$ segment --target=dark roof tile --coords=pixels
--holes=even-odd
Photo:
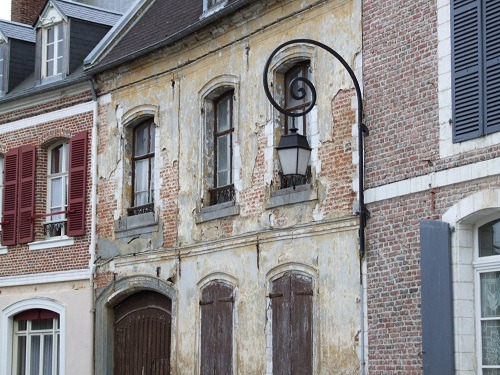
[[[0,20],[0,31],[8,38],[16,39],[34,43],[36,42],[35,32],[32,26],[10,21]]]
[[[75,2],[67,0],[52,0],[63,12],[68,17],[82,20],[99,24],[107,25],[112,26],[119,20],[123,13],[120,13]]]

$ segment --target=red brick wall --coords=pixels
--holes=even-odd
[[[74,245],[50,249],[36,250],[29,250],[28,245],[18,245],[8,247],[7,254],[0,255],[0,277],[25,274],[83,269],[88,267],[90,256],[89,252],[91,225],[91,210],[90,199],[92,182],[90,172],[91,155],[90,151],[91,143],[91,130],[93,118],[92,111],[82,114],[10,132],[0,135],[0,142],[6,151],[25,144],[32,144],[37,146],[37,161],[35,199],[35,214],[42,214],[46,213],[47,175],[47,153],[46,148],[50,143],[51,138],[69,137],[85,130],[89,130],[88,151],[87,191],[86,222],[85,235],[74,237]],[[44,239],[43,227],[44,217],[35,220],[35,241],[39,241]],[[24,117],[30,117],[34,114],[38,114],[38,108],[24,109]],[[22,111],[15,116],[21,118]]]
[[[11,9],[11,20],[17,22],[30,25],[34,24],[37,20],[40,13],[46,1],[47,0],[12,0]]]
[[[427,0],[402,1],[364,0],[363,5],[363,69],[365,112],[365,123],[371,132],[366,138],[365,157],[366,187],[370,188],[500,156],[500,145],[470,151],[441,159],[439,152],[438,51],[436,2]],[[368,326],[369,374],[422,374],[421,350],[420,283],[420,259],[419,226],[421,220],[430,219],[439,220],[449,207],[474,192],[500,186],[499,177],[493,177],[421,192],[367,205],[371,215],[367,223],[366,239]]]

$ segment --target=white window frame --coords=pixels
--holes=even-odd
[[[42,52],[41,73],[43,79],[53,77],[61,77],[64,69],[63,65],[64,63],[64,45],[65,43],[64,38],[59,39],[59,30],[63,30],[63,34],[66,34],[63,23],[56,23],[42,28]],[[54,51],[53,56],[47,56],[48,37],[48,33],[51,28],[55,29],[54,30]],[[60,72],[57,71],[57,60],[59,53],[58,41],[62,41],[62,46],[63,44],[61,55],[62,63]],[[54,64],[54,74],[48,75],[47,68],[47,61],[52,60]]]
[[[64,142],[58,143],[49,148],[47,158],[48,162],[47,167],[47,194],[46,205],[47,203],[46,212],[47,214],[51,213],[53,208],[51,200],[52,193],[51,182],[56,179],[61,178],[63,186],[62,191],[62,203],[66,202],[61,211],[66,211],[68,207],[68,195],[69,161],[69,140]],[[52,150],[57,147],[62,146],[64,147],[61,148],[62,152],[63,166],[67,169],[51,175],[50,170],[52,162]],[[59,215],[55,215],[56,219],[52,216],[47,216],[46,220],[44,224],[49,224],[59,222],[67,222],[67,214],[61,214]],[[50,236],[46,235],[47,238],[53,238],[66,237],[66,228],[64,225],[61,230],[61,236]]]
[[[59,371],[59,375],[65,375],[66,342],[65,338],[66,326],[66,311],[64,305],[54,300],[46,298],[35,298],[19,301],[7,307],[0,312],[0,374],[11,374],[13,369],[12,359],[13,349],[13,342],[14,322],[13,317],[17,314],[26,310],[35,309],[43,309],[52,311],[59,314],[59,331],[60,338]]]
[[[13,337],[13,374],[18,373],[18,368],[19,364],[17,360],[19,352],[17,337],[26,337],[26,373],[31,373],[30,361],[27,359],[31,357],[32,342],[31,337],[40,336],[40,352],[43,353],[44,349],[44,336],[52,336],[53,340],[52,349],[52,375],[58,375],[58,366],[57,362],[58,352],[57,348],[60,344],[60,323],[59,318],[52,318],[53,324],[51,329],[39,330],[32,330],[32,324],[33,320],[26,320],[27,325],[26,330],[19,332],[19,322],[14,321],[13,326],[14,326]],[[39,363],[40,365],[40,372],[43,371],[43,355],[40,355]]]
[[[474,229],[474,259],[473,263],[474,273],[474,301],[475,315],[476,347],[476,355],[478,375],[483,375],[482,354],[483,350],[482,345],[482,335],[481,324],[482,320],[481,315],[481,304],[480,275],[485,273],[500,272],[500,255],[483,257],[479,257],[479,227],[496,219],[496,217],[489,217],[485,220],[478,221]]]

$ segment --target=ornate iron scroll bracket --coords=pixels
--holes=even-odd
[[[363,259],[365,252],[365,229],[367,216],[367,212],[364,201],[364,135],[368,135],[368,130],[363,123],[363,102],[361,90],[358,80],[352,69],[339,53],[323,43],[310,39],[294,39],[283,43],[276,48],[269,56],[264,68],[263,79],[263,84],[266,95],[268,99],[276,110],[287,116],[296,117],[303,116],[310,112],[316,103],[316,91],[314,86],[311,81],[303,77],[298,77],[292,80],[289,87],[291,96],[295,99],[303,99],[306,95],[306,89],[302,87],[298,87],[298,82],[303,82],[307,88],[311,91],[311,101],[308,107],[300,112],[296,112],[290,111],[280,106],[274,99],[270,91],[268,83],[268,72],[272,61],[276,54],[285,47],[294,44],[303,44],[313,45],[321,48],[335,57],[343,66],[347,71],[353,82],[355,88],[357,100],[357,117],[358,139],[358,154],[359,158],[358,175],[358,179],[359,209],[357,213],[360,217],[359,236],[359,252],[360,260]]]

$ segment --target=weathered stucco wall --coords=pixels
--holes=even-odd
[[[311,160],[312,187],[302,192],[290,190],[277,198],[277,156],[274,150],[282,124],[265,96],[262,84],[262,71],[267,57],[278,44],[294,38],[309,38],[319,40],[339,52],[360,76],[361,26],[360,4],[354,1],[258,1],[227,19],[174,45],[98,76],[100,93],[98,172],[98,246],[97,285],[101,288],[128,277],[144,275],[163,280],[175,290],[172,367],[177,374],[197,373],[199,369],[199,290],[206,280],[221,278],[232,283],[236,290],[234,335],[235,371],[244,375],[270,372],[269,284],[273,277],[286,271],[304,272],[312,277],[314,286],[314,335],[313,344],[315,373],[355,374],[359,371],[358,347],[359,319],[359,263],[357,253],[357,217],[353,213],[357,187],[357,171],[354,92],[348,75],[333,57],[313,47],[299,46],[288,49],[278,55],[271,74],[280,72],[279,67],[291,59],[309,59],[319,101],[308,117],[309,124],[308,139],[313,148]],[[203,158],[206,97],[214,87],[230,87],[234,89],[233,179],[236,193],[235,203],[227,216],[216,218],[212,213],[207,216],[201,201],[205,190]],[[130,198],[130,159],[126,156],[127,138],[131,127],[146,115],[155,120],[155,219],[124,231],[116,228],[124,222]],[[111,301],[103,313],[103,323],[112,312]],[[285,204],[286,199],[298,200],[296,204]]]

